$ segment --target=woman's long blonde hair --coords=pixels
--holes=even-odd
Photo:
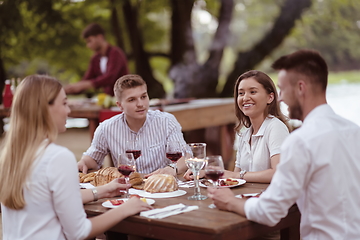
[[[49,105],[53,104],[62,87],[59,81],[52,77],[41,75],[32,75],[26,77],[17,87],[11,109],[10,126],[9,130],[6,134],[1,148],[0,159],[0,202],[10,209],[21,209],[26,205],[23,193],[26,182],[31,173],[36,152],[37,152],[41,143],[47,138],[49,144],[56,139],[58,131],[56,126],[49,111]]]

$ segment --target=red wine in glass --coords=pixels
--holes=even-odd
[[[132,166],[126,165],[122,165],[118,166],[118,171],[126,177],[128,177],[133,171],[134,173],[134,168]]]
[[[126,153],[132,153],[134,157],[135,160],[141,156],[141,150],[126,150]]]
[[[223,170],[213,169],[207,169],[205,172],[206,179],[207,178],[213,180],[215,182],[219,180],[224,174],[224,171]]]
[[[174,153],[166,153],[166,157],[173,162],[177,162],[182,156],[182,152],[176,152]]]

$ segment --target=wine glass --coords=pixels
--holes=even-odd
[[[166,158],[167,158],[173,163],[171,163],[174,168],[176,173],[175,177],[178,181],[177,174],[177,162],[183,155],[183,151],[182,147],[178,141],[171,141],[166,143]]]
[[[126,153],[131,153],[135,156],[134,157],[135,160],[141,156],[141,150],[139,146],[138,145],[137,141],[131,141],[129,139],[126,143]]]
[[[205,174],[206,178],[211,179],[213,183],[213,186],[218,188],[220,185],[219,179],[224,175],[224,166],[222,158],[220,155],[216,155],[214,156],[210,156],[206,157],[207,164],[205,167]],[[215,208],[217,207],[213,204],[211,204],[207,207],[211,208]]]
[[[195,182],[194,195],[187,198],[190,200],[202,200],[207,199],[207,196],[203,195],[201,195],[199,184],[199,172],[206,164],[206,159],[205,161],[206,153],[206,144],[204,143],[190,143],[192,144],[188,144],[192,154],[190,155],[187,154],[185,162],[188,168],[193,172],[194,176],[194,184]]]
[[[127,185],[129,182],[129,175],[133,172],[135,171],[135,162],[134,155],[131,153],[125,153],[123,154],[119,154],[119,157],[117,163],[117,167],[119,172],[125,176],[125,179]],[[126,198],[130,197],[129,196],[129,190],[130,189],[126,188]]]

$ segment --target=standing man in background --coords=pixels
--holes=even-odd
[[[64,87],[67,94],[78,94],[92,88],[103,88],[105,93],[112,96],[114,95],[113,88],[116,81],[120,77],[129,73],[125,54],[120,48],[110,45],[105,38],[105,31],[98,23],[92,23],[83,30],[82,35],[86,42],[86,46],[90,49],[95,52],[95,55],[91,58],[90,65],[82,80],[74,84],[71,84]]]

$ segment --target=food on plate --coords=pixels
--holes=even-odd
[[[132,186],[137,185],[141,185],[143,182],[143,178],[142,178],[140,173],[136,172],[132,172],[129,177],[129,181]]]
[[[92,172],[92,173],[85,174],[83,173],[79,173],[79,177],[80,183],[86,183],[90,182],[94,180],[94,177],[96,173]]]
[[[211,182],[207,179],[202,179],[201,182],[203,184],[206,186],[213,186],[213,183]]]
[[[237,185],[239,182],[235,179],[227,178],[229,179],[221,180],[220,181],[220,186],[228,186]]]
[[[93,185],[98,186],[104,185],[108,183],[117,178],[125,177],[114,167],[106,167],[97,171],[97,172],[94,177]]]
[[[130,198],[137,197],[137,198],[141,198],[141,196],[137,194],[132,194],[128,197]]]
[[[116,200],[109,200],[111,204],[115,206],[120,205],[124,203],[124,200],[118,199],[114,199]]]
[[[166,174],[156,174],[151,176],[150,176],[145,183],[144,188],[144,190],[151,193],[155,193],[172,192],[178,190],[178,185],[176,180],[174,176]]]
[[[147,202],[146,198],[143,198],[137,194],[131,194],[129,198],[137,197],[138,198],[142,201],[146,203],[147,203]]]

